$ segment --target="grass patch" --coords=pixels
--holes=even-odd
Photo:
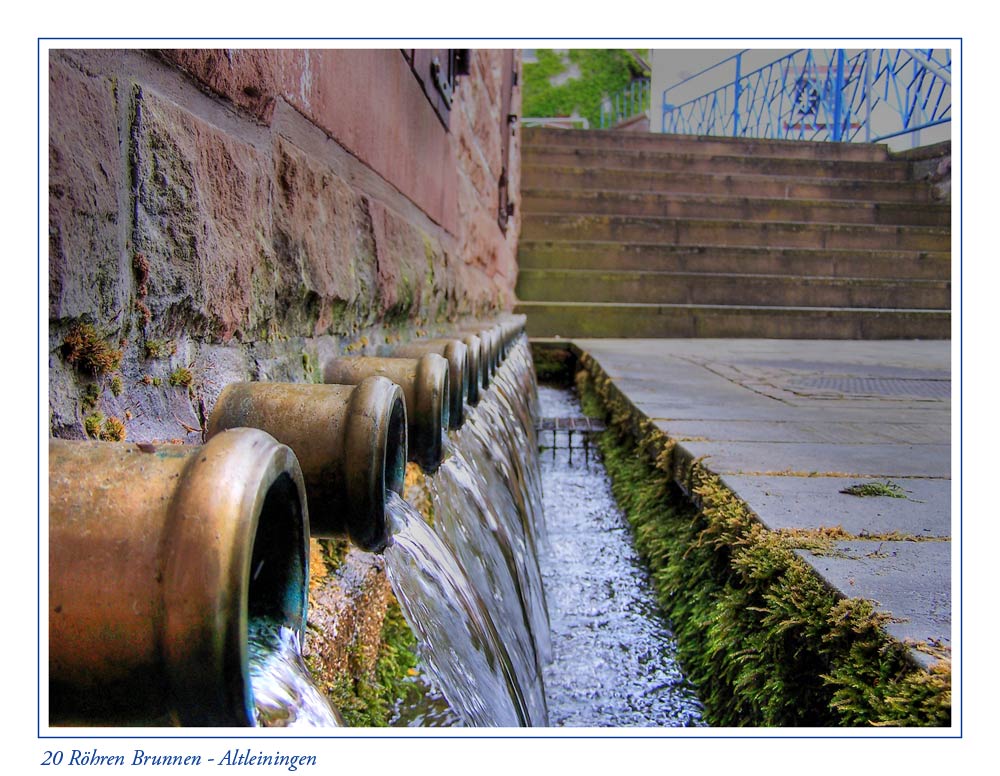
[[[681,663],[698,690],[710,724],[724,726],[856,726],[901,725],[944,726],[950,724],[950,661],[945,651],[930,672],[915,665],[906,646],[885,634],[886,619],[867,600],[839,598],[794,551],[796,547],[823,546],[844,536],[838,528],[804,532],[771,532],[762,526],[739,499],[698,462],[676,462],[671,442],[648,421],[637,417],[592,360],[584,357],[585,371],[576,382],[585,406],[602,406],[609,427],[598,438],[615,495],[634,530],[636,546],[649,565],[658,601],[673,623]]]
[[[190,369],[183,367],[177,367],[170,375],[168,379],[169,384],[174,387],[179,387],[190,388],[193,382],[193,374]]]
[[[146,341],[144,345],[144,354],[147,359],[160,359],[167,358],[175,354],[177,349],[176,343],[171,340],[160,340],[152,339]]]

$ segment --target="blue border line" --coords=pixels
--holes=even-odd
[[[964,362],[963,341],[964,325],[963,282],[964,278],[963,221],[964,195],[964,173],[960,178],[959,232],[958,236],[959,246],[959,373],[959,464],[959,574],[958,587],[959,610],[961,613],[964,588],[964,434]],[[960,691],[960,711],[959,738],[963,737],[964,723],[964,661],[960,661],[960,670],[958,680]],[[960,171],[964,171],[964,122],[963,118],[964,94],[959,109]],[[960,636],[960,645],[964,645],[964,616],[960,616],[959,632]],[[960,68],[964,63],[961,37],[958,41]]]
[[[41,253],[42,249],[41,238],[42,217],[41,212],[41,61],[42,43],[40,38],[36,46],[36,75],[37,79],[36,94],[36,247],[37,254],[36,265],[36,353],[41,354],[41,274],[42,270]],[[41,499],[41,451],[42,439],[40,433],[36,441],[36,559],[38,566],[36,573],[36,646],[37,692],[36,735],[41,738],[40,700],[42,691],[41,650],[41,618],[39,614],[41,606]],[[35,422],[38,423],[41,417],[41,363],[36,365],[36,415]]]
[[[769,41],[817,41],[858,41],[867,40],[890,41],[928,39],[924,36],[839,36],[805,37],[780,36],[772,37],[759,36],[744,37],[740,36],[722,37],[615,37],[593,36],[568,37],[554,36],[507,36],[503,37],[451,36],[400,36],[356,37],[285,37],[263,36],[234,37],[218,36],[179,37],[166,36],[134,37],[39,37],[37,41],[130,41],[134,42],[166,40],[173,41],[240,41],[259,40],[282,41],[358,41],[461,40],[487,41],[491,40],[594,41],[631,41],[635,40],[674,41],[737,41],[746,40]],[[961,37],[947,36],[943,37],[933,36],[934,41],[958,41],[961,53]]]
[[[537,740],[570,739],[601,740],[756,740],[764,742],[775,740],[952,740],[964,738],[964,662],[958,678],[961,694],[958,734],[893,735],[887,731],[884,735],[756,735],[752,734],[694,735],[576,735],[572,734],[434,735],[403,735],[283,736],[274,738],[250,735],[78,735],[42,734],[40,711],[42,688],[41,653],[41,618],[37,622],[36,668],[37,674],[36,737],[40,740],[151,740],[160,741],[189,740],[251,740],[259,742],[357,740],[361,739],[416,740],[422,741],[498,739]],[[785,41],[848,40],[852,41],[918,39],[922,36],[806,37],[692,37],[670,38],[648,37],[464,37],[398,36],[319,38],[295,37],[248,37],[232,38],[203,36],[196,37],[37,37],[36,89],[37,212],[36,257],[36,352],[41,353],[41,192],[41,54],[43,41],[154,41],[158,40],[267,41],[516,40],[624,41],[635,40],[680,41],[723,41],[740,40]],[[960,186],[959,229],[959,372],[960,376],[959,405],[959,528],[963,542],[964,487],[963,325],[963,236],[962,231],[964,175]],[[36,441],[36,543],[36,560],[41,556],[41,436]],[[961,612],[964,584],[964,547],[959,543],[959,608]],[[36,420],[41,417],[41,368],[36,371]],[[963,105],[959,104],[959,136],[962,141],[959,169],[963,169],[964,139]],[[959,63],[963,63],[963,37],[934,37],[935,41],[957,41],[959,53]],[[41,606],[41,566],[39,562],[36,581],[36,614]],[[964,647],[964,618],[960,618],[959,634]]]

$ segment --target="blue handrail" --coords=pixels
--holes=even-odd
[[[627,119],[646,112],[650,107],[650,81],[647,77],[632,80],[626,88],[616,93],[603,102],[601,106],[600,125],[602,129],[609,128]]]
[[[883,49],[858,51],[803,49],[794,51],[745,74],[742,67],[750,50],[740,51],[663,90],[661,131],[668,133],[846,142],[856,141],[877,142],[951,122],[951,50]],[[670,93],[691,88],[699,78],[708,85],[722,84],[676,106],[670,102]]]

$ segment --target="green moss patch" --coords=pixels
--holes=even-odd
[[[559,385],[571,385],[576,366],[576,358],[572,351],[565,347],[552,346],[548,344],[531,343],[532,358],[538,382]]]
[[[390,602],[382,627],[379,655],[373,673],[350,671],[328,687],[328,694],[331,701],[338,709],[347,725],[353,727],[388,727],[396,699],[402,696],[407,686],[407,679],[415,673],[417,664],[416,641],[394,597]]]
[[[63,342],[62,350],[66,361],[83,371],[99,376],[119,368],[123,351],[110,347],[98,334],[90,323],[76,323],[69,331]]]
[[[888,619],[864,599],[844,599],[830,589],[794,551],[799,547],[819,547],[843,537],[838,528],[807,532],[771,532],[760,524],[744,503],[698,462],[676,460],[673,443],[648,421],[637,416],[592,359],[580,359],[586,368],[577,381],[584,403],[602,407],[609,427],[598,439],[616,497],[633,528],[637,548],[649,564],[658,600],[672,621],[682,664],[705,704],[707,721],[719,726],[946,726],[950,724],[950,659],[945,649],[931,671],[917,666],[910,657],[908,647],[887,635],[883,627]]]
[[[884,483],[875,482],[852,485],[846,488],[840,490],[841,493],[861,497],[878,497],[907,498],[906,491],[899,485],[890,481]]]

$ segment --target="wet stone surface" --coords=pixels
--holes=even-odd
[[[630,529],[614,501],[608,479],[592,442],[585,454],[583,434],[573,434],[571,449],[567,432],[542,431],[539,437],[548,543],[540,549],[540,562],[552,631],[553,660],[544,670],[550,726],[676,727],[702,725],[700,705],[677,664],[672,634],[654,599],[648,574],[632,544]],[[543,386],[539,389],[540,415],[547,418],[582,417],[579,406],[570,392]]]

